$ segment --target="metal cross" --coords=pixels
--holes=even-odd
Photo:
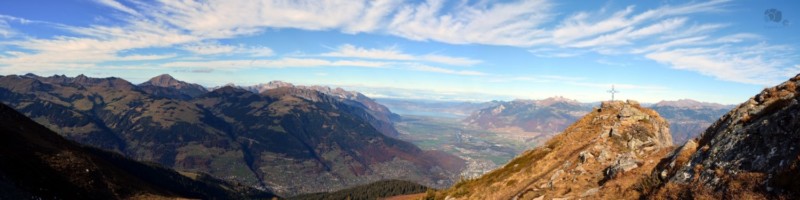
[[[612,89],[607,91],[609,93],[611,93],[612,97],[611,95],[612,99],[610,100],[614,101],[614,95],[615,93],[619,93],[621,91],[615,90],[614,85],[612,85]]]

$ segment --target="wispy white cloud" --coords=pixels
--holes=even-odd
[[[455,44],[467,44],[471,43],[514,46],[528,46],[543,42],[543,36],[544,32],[539,26],[549,20],[552,14],[551,9],[552,5],[549,1],[541,0],[535,0],[497,3],[490,5],[475,5],[461,4],[448,10],[443,10],[444,0],[430,0],[414,5],[404,5],[396,12],[386,30],[391,34],[415,40],[430,40]]]
[[[49,38],[25,37],[2,43],[23,49],[25,53],[11,55],[7,53],[0,59],[1,71],[17,71],[32,67],[56,69],[81,69],[101,66],[104,62],[135,59],[154,60],[169,58],[169,55],[120,55],[127,50],[154,48],[174,48],[186,50],[199,58],[195,61],[168,62],[173,65],[246,66],[257,64],[264,67],[290,66],[342,66],[348,64],[360,67],[384,67],[390,64],[405,63],[405,68],[438,73],[469,75],[485,74],[477,71],[463,71],[425,65],[431,63],[458,66],[469,66],[481,64],[482,60],[437,54],[409,54],[393,48],[374,49],[343,45],[314,59],[298,58],[284,55],[281,59],[207,62],[203,56],[223,54],[248,54],[252,56],[273,56],[274,52],[269,47],[232,45],[209,42],[261,33],[269,29],[291,28],[295,29],[336,31],[351,34],[365,33],[390,35],[417,41],[432,41],[451,44],[474,44],[510,46],[527,48],[535,56],[561,58],[578,56],[587,53],[634,55],[659,62],[675,69],[692,71],[722,80],[755,84],[773,81],[773,74],[784,74],[797,64],[788,55],[759,51],[782,46],[762,43],[765,39],[757,35],[746,33],[734,33],[721,37],[714,33],[733,24],[701,23],[696,21],[691,14],[723,12],[731,1],[725,0],[695,2],[644,9],[630,6],[615,10],[588,11],[572,13],[557,13],[551,0],[512,1],[508,2],[427,0],[410,2],[401,0],[263,1],[236,0],[220,1],[142,1],[92,0],[131,16],[118,19],[124,23],[112,26],[96,25],[78,27],[46,22],[37,22],[0,14],[0,37],[7,38],[15,33],[10,23],[41,23],[69,31],[73,36],[57,36]],[[364,59],[360,61],[339,61],[331,58]],[[783,49],[794,56],[795,49]],[[561,14],[563,19],[553,18]],[[760,69],[744,69],[753,66]]]
[[[361,16],[357,17],[359,20],[354,23],[350,23],[344,26],[343,31],[347,33],[373,32],[379,30],[385,26],[386,20],[396,7],[400,6],[404,2],[401,0],[371,0],[373,1],[368,1],[364,12],[361,13]]]
[[[479,64],[483,62],[483,61],[475,59],[463,57],[455,57],[433,54],[426,54],[428,55],[423,55],[419,57],[420,60],[451,65],[468,66]]]
[[[451,74],[456,75],[477,76],[481,76],[486,75],[485,73],[476,71],[468,70],[455,70],[425,65],[419,64],[410,64],[409,69],[417,71],[433,72],[438,73]]]
[[[136,61],[157,60],[161,60],[171,58],[173,58],[177,56],[176,54],[162,54],[164,55],[150,54],[145,55],[139,54],[131,54],[133,55],[120,56],[116,57],[115,61],[116,60],[123,61]]]
[[[361,47],[357,47],[353,45],[349,44],[344,44],[335,49],[335,51],[321,54],[321,56],[332,57],[338,57],[361,58],[372,59],[395,60],[414,60],[416,56],[410,55],[400,51],[393,47],[384,49],[369,49]]]
[[[571,82],[580,81],[586,79],[583,77],[571,77],[567,76],[545,75],[531,75],[529,76],[496,76],[492,77],[487,80],[489,82],[496,83],[515,82],[519,81],[523,82],[544,83],[556,83],[568,81]]]
[[[184,45],[179,48],[196,54],[204,55],[225,54],[249,54],[253,56],[262,56],[264,57],[271,56],[274,54],[273,50],[267,47],[259,46],[252,46],[248,47],[243,45],[236,45],[238,46],[231,45],[221,44],[217,42],[199,42],[201,43],[196,43]]]
[[[670,18],[668,17],[680,16],[695,13],[720,11],[722,6],[727,0],[711,1],[700,3],[691,3],[675,6],[662,6],[655,9],[648,10],[638,14],[634,14],[636,10],[634,6],[628,6],[623,10],[617,11],[609,16],[603,16],[602,12],[593,13],[587,12],[580,12],[571,16],[565,20],[552,31],[552,41],[559,46],[584,47],[592,47],[597,46],[631,44],[631,39],[640,39],[645,36],[660,35],[667,34],[678,28],[683,26],[688,19],[684,17]]]
[[[762,43],[757,45],[738,47],[729,45],[713,48],[706,47],[686,48],[679,48],[649,53],[645,57],[667,65],[675,69],[693,71],[698,73],[716,78],[720,80],[763,85],[770,85],[783,80],[788,76],[787,71],[790,71],[792,60],[787,59],[785,53],[793,51],[792,47],[779,45],[770,45]]]
[[[305,68],[318,67],[356,67],[379,68],[386,68],[390,63],[356,60],[344,60],[334,61],[321,59],[299,58],[281,58],[283,59],[269,60],[225,60],[203,61],[179,61],[166,63],[162,65],[167,67],[188,68],[203,68],[226,69],[237,69],[260,68],[286,68],[301,67]]]
[[[549,58],[562,58],[573,57],[581,55],[587,52],[586,50],[577,49],[571,48],[552,48],[544,47],[546,48],[541,48],[529,49],[528,52],[538,57]]]
[[[320,56],[329,57],[362,58],[367,59],[389,60],[410,61],[421,61],[432,62],[451,65],[468,66],[477,64],[482,62],[482,61],[474,59],[462,57],[454,57],[434,54],[420,55],[412,55],[401,51],[395,47],[380,49],[358,47],[350,44],[344,44],[335,49],[335,51],[324,53]]]
[[[232,0],[230,1],[160,1],[156,4],[143,5],[144,10],[150,10],[149,14],[156,19],[188,31],[193,34],[209,37],[226,37],[257,32],[262,28],[294,28],[310,30],[342,29],[347,26],[350,32],[372,31],[377,23],[375,18],[379,18],[392,10],[385,8],[392,6],[391,1],[370,2],[366,1],[311,1],[307,0],[295,1],[264,1]],[[372,11],[366,15],[361,14]]]
[[[331,60],[311,58],[281,58],[279,59],[265,59],[243,60],[211,60],[189,61],[178,61],[161,64],[161,66],[177,68],[208,68],[234,70],[258,68],[311,68],[334,67],[352,67],[379,68],[428,72],[446,74],[468,76],[483,76],[488,74],[482,72],[470,70],[456,70],[425,65],[417,63],[399,62],[370,61],[366,60]]]
[[[129,14],[137,16],[141,16],[141,14],[135,10],[131,8],[126,6],[119,2],[114,0],[93,0],[98,3],[115,9]]]
[[[7,38],[12,36],[14,32],[6,21],[0,19],[0,37]]]

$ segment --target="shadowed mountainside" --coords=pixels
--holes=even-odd
[[[29,119],[6,105],[0,104],[0,199],[126,199],[191,198],[216,199],[271,198],[271,194],[243,186],[224,182],[205,175],[199,175],[194,179],[182,175],[174,171],[151,164],[144,164],[126,158],[118,154],[76,144],[63,138],[55,133]]]

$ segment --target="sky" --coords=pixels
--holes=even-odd
[[[178,79],[211,87],[232,83],[245,86],[279,80],[301,85],[324,85],[358,91],[375,98],[394,98],[472,101],[534,99],[561,96],[586,102],[608,100],[611,85],[620,91],[616,98],[653,102],[664,100],[690,99],[727,104],[740,104],[765,88],[778,84],[800,73],[800,1],[787,0],[699,1],[566,1],[544,0],[514,1],[464,0],[291,0],[222,0],[216,1],[170,0],[0,0],[0,74],[76,75],[83,74],[92,77],[120,77],[137,84],[161,74],[170,74]]]

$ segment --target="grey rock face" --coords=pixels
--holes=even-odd
[[[774,87],[766,89],[726,114],[707,129],[696,144],[692,142],[685,145],[673,154],[668,165],[658,171],[659,175],[663,175],[671,182],[682,184],[689,184],[691,180],[698,179],[700,184],[718,191],[724,188],[726,184],[719,184],[721,180],[730,180],[731,176],[743,173],[760,174],[764,176],[763,185],[772,189],[772,193],[779,194],[786,191],[774,185],[774,180],[784,173],[797,173],[796,167],[799,162],[800,150],[800,107],[797,84],[800,84],[800,74],[788,81]],[[685,164],[678,163],[680,153],[694,151]],[[797,185],[799,181],[795,177],[792,182],[782,184]],[[663,173],[673,171],[674,173]]]

